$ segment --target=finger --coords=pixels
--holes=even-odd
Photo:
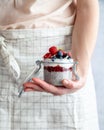
[[[79,89],[83,87],[84,85],[84,80],[79,79],[81,80],[74,80],[76,81],[70,80],[66,80],[65,78],[62,82],[64,86],[70,89]]]
[[[27,82],[23,84],[24,88],[24,91],[38,91],[43,92],[44,90],[39,86],[38,86],[35,84],[31,82]]]
[[[67,88],[61,87],[56,87],[52,85],[47,83],[44,81],[37,78],[34,78],[32,79],[33,81],[34,82],[43,88],[45,91],[55,95],[63,95],[68,93],[71,91]]]
[[[45,82],[46,81],[41,80],[37,78],[34,78],[32,79],[34,83],[38,84],[40,86],[47,92],[49,92],[54,93],[58,91],[58,89],[54,86]]]
[[[34,91],[34,89],[32,88],[25,88],[24,91],[27,92]]]

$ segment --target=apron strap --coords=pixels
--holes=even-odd
[[[4,43],[5,39],[5,38],[1,36],[0,37],[0,56],[2,60],[3,64],[5,68],[6,70],[7,68],[8,73],[9,73],[11,78],[15,81],[17,81],[18,78],[19,80],[20,74],[20,68],[16,60],[12,54],[10,53],[8,48],[5,42]]]

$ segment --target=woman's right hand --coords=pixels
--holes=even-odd
[[[32,78],[32,82],[27,82],[23,84],[24,88],[25,93],[26,92],[32,91],[36,92],[35,91],[41,92],[45,92],[50,93],[54,95],[60,96],[65,94],[69,94],[77,91],[83,87],[85,83],[85,79],[83,78],[78,79],[80,80],[67,80],[65,79],[61,82],[63,83],[63,87],[58,87],[51,85],[53,84],[48,84],[48,83],[40,79],[36,78]]]

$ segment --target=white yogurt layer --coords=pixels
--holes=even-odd
[[[69,68],[73,66],[73,59],[69,58],[71,59],[55,59],[53,62],[52,59],[47,58],[46,60],[45,58],[43,62],[44,66],[55,66],[60,65],[62,67]]]

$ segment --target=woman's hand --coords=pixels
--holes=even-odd
[[[54,95],[62,95],[75,92],[83,87],[85,83],[85,78],[81,78],[81,76],[79,80],[74,80],[76,81],[72,80],[67,80],[65,79],[62,81],[63,87],[56,87],[50,84],[49,84],[42,80],[37,78],[32,78],[32,82],[27,82],[23,84],[24,88],[24,91],[34,91],[45,92],[50,93]]]

